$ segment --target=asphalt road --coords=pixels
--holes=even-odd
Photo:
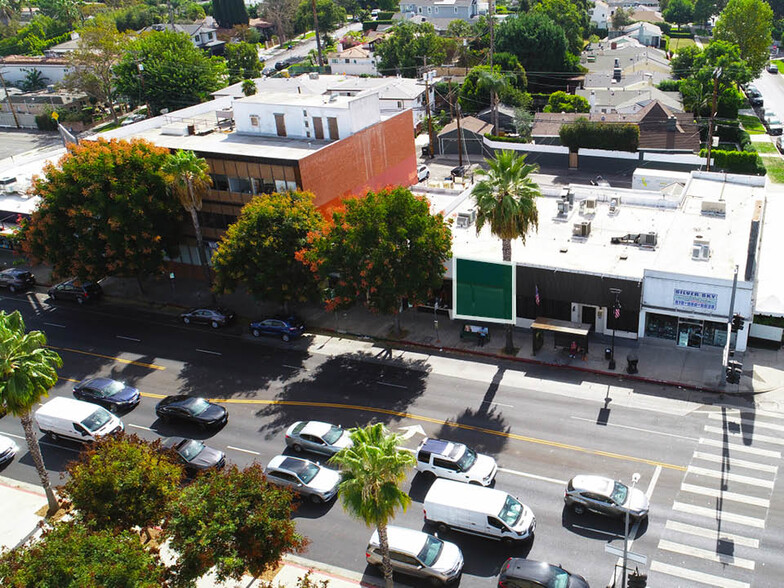
[[[752,82],[760,91],[763,97],[764,103],[764,108],[766,113],[773,112],[779,120],[783,120],[784,112],[784,79],[781,74],[773,74],[769,73],[764,69],[759,78]]]
[[[590,380],[579,374],[442,358],[432,360],[449,363],[449,370],[434,370],[424,363],[392,366],[377,358],[296,350],[276,341],[257,341],[234,327],[219,331],[179,324],[174,318],[103,305],[84,308],[66,303],[50,304],[43,295],[0,298],[0,309],[22,311],[29,329],[42,329],[65,362],[52,395],[69,396],[73,383],[89,375],[110,376],[137,385],[145,396],[138,407],[123,417],[127,430],[149,439],[177,434],[205,439],[239,465],[267,461],[284,450],[284,429],[296,419],[317,419],[352,426],[378,421],[409,436],[404,445],[412,449],[422,440],[417,425],[427,434],[462,441],[497,458],[500,469],[495,486],[517,495],[538,517],[534,542],[508,548],[489,540],[449,533],[443,536],[462,547],[466,562],[461,587],[489,586],[504,560],[511,555],[549,561],[584,575],[593,587],[609,584],[618,557],[604,552],[606,544],[623,548],[623,522],[590,515],[576,516],[562,507],[565,482],[576,473],[600,473],[626,482],[640,472],[639,486],[651,496],[651,519],[633,530],[631,551],[648,556],[650,586],[775,586],[784,568],[778,556],[784,547],[777,523],[783,498],[774,484],[780,458],[776,431],[784,430],[784,415],[764,415],[745,410],[741,420],[733,406],[686,403],[676,391],[610,380]],[[379,577],[364,563],[364,549],[371,531],[346,515],[338,502],[323,506],[301,505],[296,516],[299,531],[312,540],[305,557]],[[205,433],[157,421],[153,410],[159,396],[185,392],[229,402],[229,425],[216,433]],[[410,508],[395,519],[394,524],[418,529],[423,527],[421,503],[428,488],[420,476],[411,476],[404,486],[414,500]],[[78,446],[40,439],[47,466],[56,483],[65,464],[79,452]],[[0,475],[36,484],[37,478],[29,455],[23,451]],[[0,418],[0,432],[22,436],[18,419]],[[706,518],[720,529],[709,532]]]

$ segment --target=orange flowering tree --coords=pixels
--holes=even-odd
[[[177,199],[169,193],[160,171],[169,151],[140,140],[131,141],[101,140],[71,147],[56,165],[48,164],[44,169],[44,176],[34,179],[31,191],[42,199],[22,235],[22,249],[35,261],[42,261],[51,265],[55,276],[95,280],[111,275],[141,278],[146,274],[162,271],[165,253],[177,255],[181,208]]]
[[[396,330],[400,332],[399,314],[404,298],[414,304],[427,299],[430,292],[441,285],[446,268],[445,263],[451,256],[451,231],[441,214],[430,215],[428,200],[414,195],[407,188],[397,187],[369,193],[364,198],[345,199],[343,209],[334,212],[332,222],[323,231],[310,235],[310,248],[298,253],[298,257],[307,263],[320,281],[331,282],[325,298],[329,310],[350,306],[358,301],[374,312],[394,315]]]
[[[214,290],[219,293],[230,292],[243,284],[252,295],[260,299],[277,301],[286,308],[290,302],[303,302],[316,299],[319,295],[316,281],[309,267],[295,257],[296,253],[308,245],[307,237],[312,232],[324,229],[324,219],[314,204],[314,195],[306,192],[287,192],[255,196],[243,209],[237,221],[229,227],[213,257],[215,275]]]

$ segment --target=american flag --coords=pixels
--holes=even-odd
[[[537,306],[541,305],[540,304],[540,297],[538,287],[538,285],[535,285],[535,301]]]
[[[620,307],[616,306],[614,309],[614,318],[617,320],[620,316]]]

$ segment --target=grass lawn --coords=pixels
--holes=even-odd
[[[758,117],[751,115],[739,115],[738,118],[741,122],[745,130],[750,134],[765,134],[765,129]]]
[[[780,73],[784,68],[784,60],[780,59],[774,59],[776,60],[772,60],[772,63],[778,66]]]
[[[692,46],[696,45],[693,39],[683,38],[671,38],[669,42],[669,48],[672,52],[676,53],[685,47]]]
[[[759,153],[777,153],[778,151],[775,145],[771,143],[767,142],[754,142],[752,144],[755,149]]]
[[[780,158],[763,158],[763,162],[767,170],[768,176],[773,182],[780,183],[784,183],[784,161]]]

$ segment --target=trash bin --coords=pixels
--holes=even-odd
[[[607,360],[611,359],[612,355],[612,349],[608,347],[606,347],[604,352],[605,360]]]
[[[638,357],[633,353],[627,355],[627,366],[626,370],[628,374],[636,374],[638,371],[637,363],[638,365]]]

